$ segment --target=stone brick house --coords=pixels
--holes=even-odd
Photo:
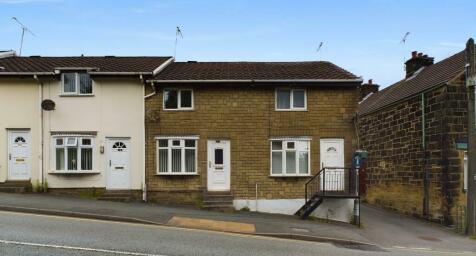
[[[215,194],[219,194],[222,203],[232,203],[235,209],[247,208],[260,211],[293,214],[304,202],[304,183],[320,169],[321,163],[333,161],[330,165],[339,166],[350,165],[352,154],[356,146],[354,119],[360,96],[361,79],[347,71],[329,62],[177,62],[170,65],[148,82],[151,86],[146,88],[146,173],[148,201],[176,203],[202,204]],[[320,151],[329,147],[338,152],[337,158],[328,158]]]
[[[359,106],[358,120],[359,134],[359,148],[368,151],[367,168],[367,192],[365,199],[369,203],[396,210],[406,214],[422,217],[448,225],[461,224],[466,203],[466,193],[465,171],[467,140],[467,93],[464,80],[465,55],[464,50],[433,65],[433,58],[413,51],[412,56],[406,63],[406,78],[368,97]]]

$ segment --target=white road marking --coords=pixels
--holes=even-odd
[[[22,245],[36,247],[43,247],[47,248],[64,249],[71,250],[86,251],[103,253],[118,254],[126,255],[143,256],[168,256],[166,255],[151,254],[135,252],[119,251],[113,250],[101,249],[82,247],[67,246],[61,245],[44,244],[36,243],[22,242],[18,241],[0,240],[0,243],[5,244],[18,245]]]

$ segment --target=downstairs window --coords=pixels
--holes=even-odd
[[[157,174],[197,174],[197,138],[157,138]]]
[[[55,169],[58,171],[88,171],[93,169],[93,156],[92,151],[93,147],[92,145],[93,139],[89,137],[54,137],[55,159]]]
[[[305,176],[310,175],[310,141],[294,140],[271,140],[271,176]]]

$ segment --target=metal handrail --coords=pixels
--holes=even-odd
[[[334,186],[336,186],[337,190],[329,190],[332,191],[340,191],[341,195],[348,196],[359,196],[358,173],[358,169],[354,168],[344,167],[324,167],[305,183],[305,204],[315,195],[319,193],[324,196],[328,193],[326,183],[326,170],[334,170],[338,169],[340,170],[344,170],[343,176],[341,181],[339,177],[334,181],[332,181],[332,175],[330,178],[330,182],[334,182]],[[344,171],[347,170],[348,179],[346,183],[345,174],[347,173]],[[316,186],[313,190],[311,186]],[[309,191],[311,189],[314,191]]]

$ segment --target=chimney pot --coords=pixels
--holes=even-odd
[[[418,53],[418,57],[422,57],[423,53],[419,52],[421,53]]]
[[[411,52],[412,58],[416,58],[417,56],[417,51],[413,51],[412,54]]]
[[[369,79],[368,82],[369,85],[372,85],[373,83],[372,79]]]

